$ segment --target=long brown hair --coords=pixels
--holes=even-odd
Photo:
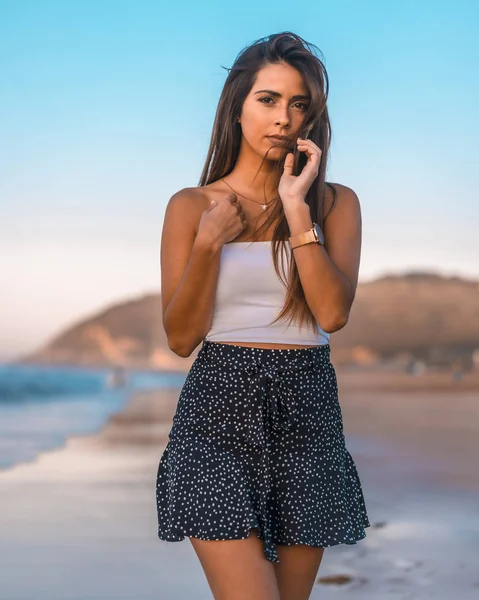
[[[327,215],[323,215],[323,204],[325,188],[329,185],[334,195],[334,202],[330,212],[336,202],[336,189],[325,181],[328,154],[331,138],[331,128],[326,104],[328,95],[329,82],[325,66],[313,50],[319,49],[294,33],[286,31],[262,38],[240,51],[231,69],[224,67],[229,72],[219,100],[207,156],[199,184],[203,186],[227,176],[234,168],[239,152],[242,134],[238,118],[241,113],[242,106],[254,83],[259,70],[268,64],[287,63],[298,70],[302,75],[311,97],[301,128],[288,143],[290,151],[294,152],[294,163],[293,174],[298,175],[308,160],[305,154],[298,152],[295,141],[297,137],[307,138],[313,141],[322,151],[318,175],[312,183],[305,200],[310,209],[311,219],[322,227]],[[291,235],[281,202],[278,197],[270,214],[263,225],[265,230],[277,219],[272,240],[272,252],[275,271],[286,287],[286,295],[284,305],[273,323],[289,316],[289,322],[295,320],[301,328],[305,323],[317,332],[318,324],[307,303],[301,283],[295,261],[289,261],[289,273],[285,281],[279,270],[279,250],[285,246],[284,242]],[[282,158],[275,161],[272,176],[277,187],[282,174],[286,152]]]

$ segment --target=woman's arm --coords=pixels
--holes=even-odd
[[[344,327],[348,320],[350,311],[356,292],[360,260],[362,227],[359,199],[353,190],[345,186],[335,184],[338,192],[337,204],[326,220],[324,227],[325,247],[313,243],[295,248],[293,252],[302,286],[309,306],[321,328],[327,332],[332,333]],[[299,202],[286,216],[292,237],[312,227],[308,204]]]
[[[183,357],[188,357],[206,335],[211,325],[222,246],[195,233],[201,216],[202,198],[193,188],[184,188],[171,197],[166,209],[161,240],[160,262],[161,266],[161,292],[163,319],[163,325],[167,336],[169,348],[176,354]]]

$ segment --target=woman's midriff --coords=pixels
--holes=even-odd
[[[254,343],[230,342],[220,342],[223,344],[235,345],[239,346],[254,347],[272,349],[292,349],[296,348],[296,349],[316,347],[309,345],[304,345],[278,344]]]

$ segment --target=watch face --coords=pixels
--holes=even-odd
[[[324,245],[324,236],[322,231],[318,224],[314,223],[314,229],[317,236],[320,244],[323,245]]]

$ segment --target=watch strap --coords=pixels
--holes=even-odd
[[[311,243],[317,243],[322,245],[320,241],[317,236],[315,229],[315,224],[313,224],[313,227],[305,232],[303,232],[294,236],[289,237],[289,241],[292,249],[297,248],[297,247]]]

